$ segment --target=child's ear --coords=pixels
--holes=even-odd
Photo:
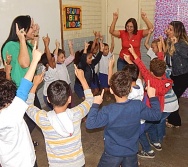
[[[113,91],[110,86],[110,93],[113,94],[115,93]]]
[[[68,100],[68,104],[71,103],[71,96],[69,96]]]

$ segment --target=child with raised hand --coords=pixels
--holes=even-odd
[[[43,39],[44,44],[45,48],[45,54],[44,52],[41,58],[41,61],[40,61],[43,65],[43,70],[41,70],[45,72],[44,78],[44,82],[43,97],[45,103],[47,107],[49,107],[51,109],[54,107],[48,102],[47,97],[47,89],[51,82],[52,83],[54,81],[59,79],[58,73],[57,73],[55,57],[54,56],[50,51],[49,47],[50,39],[47,33],[47,36],[44,36]]]
[[[36,43],[35,43],[32,54],[33,58],[29,68],[23,79],[22,78],[21,83],[17,90],[15,83],[11,80],[1,78],[0,81],[0,123],[1,121],[0,128],[0,162],[2,166],[26,167],[37,167],[36,161],[36,157],[33,144],[31,138],[28,128],[23,117],[24,117],[25,112],[29,106],[24,102],[27,100],[28,94],[32,86],[32,80],[38,63],[41,57],[41,53],[36,48]]]
[[[52,82],[49,86],[47,90],[47,94],[49,102],[53,105],[53,110],[46,112],[45,110],[41,110],[33,105],[34,98],[36,89],[39,84],[38,80],[34,80],[34,85],[29,95],[28,101],[27,101],[30,105],[27,111],[27,113],[32,120],[40,127],[44,135],[49,166],[51,167],[55,167],[59,166],[68,167],[72,166],[77,167],[81,167],[85,165],[85,158],[83,152],[82,144],[81,139],[81,129],[80,127],[82,118],[86,116],[93,102],[93,95],[90,89],[84,76],[83,70],[79,69],[75,66],[75,74],[80,81],[82,85],[84,92],[85,100],[80,104],[72,108],[71,109],[67,108],[71,100],[70,91],[70,87],[65,81],[59,80]]]
[[[143,103],[139,100],[129,100],[128,96],[131,90],[132,78],[123,71],[119,71],[112,75],[110,82],[110,92],[114,95],[116,102],[103,107],[99,110],[101,102],[102,104],[103,92],[101,95],[94,98],[94,102],[88,114],[86,125],[87,129],[92,129],[101,127],[105,127],[104,132],[104,152],[97,167],[109,166],[112,167],[116,167],[121,165],[122,167],[127,166],[131,166],[138,167],[138,160],[137,156],[138,148],[138,142],[140,131],[140,119],[146,119],[152,121],[159,120],[161,115],[160,111],[160,107],[159,103],[158,98],[155,97],[155,89],[151,88],[149,83],[148,86],[148,95],[150,99],[151,108],[148,107]]]
[[[151,86],[155,88],[156,90],[156,95],[159,99],[160,105],[160,109],[162,113],[164,109],[164,97],[167,92],[172,88],[172,83],[173,83],[171,79],[167,79],[164,74],[165,74],[166,67],[166,63],[164,61],[157,58],[154,58],[150,63],[150,71],[146,69],[145,65],[143,63],[140,59],[136,54],[131,44],[129,50],[133,56],[135,60],[134,59],[134,63],[138,66],[143,78],[146,84],[148,79],[149,81],[150,79]],[[155,156],[155,154],[153,150],[152,150],[147,138],[146,134],[148,131],[152,132],[156,131],[156,126],[151,122],[146,122],[145,126],[145,130],[143,134],[140,135],[140,142],[143,148],[143,151],[138,152],[138,156],[148,158],[154,158]],[[153,135],[154,136],[150,135],[151,145],[159,150],[162,150],[162,148],[158,139],[155,135],[157,134],[155,133],[148,133]],[[147,98],[146,99],[146,103],[149,107],[150,105],[150,104]]]
[[[162,36],[158,36],[160,37],[158,39],[154,39],[151,44],[150,46],[149,43],[150,39],[152,32],[153,34],[154,29],[149,29],[149,30],[148,34],[144,43],[144,45],[148,51],[147,50],[147,54],[151,59],[152,60],[154,58],[158,57],[158,53],[163,51],[164,53],[166,49],[164,40]],[[159,51],[158,43],[161,42],[162,46],[161,51]]]
[[[85,47],[79,63],[78,64],[78,68],[83,70],[84,72],[85,77],[87,82],[90,88],[92,81],[94,84],[95,80],[95,68],[96,64],[98,64],[101,58],[103,52],[104,46],[101,40],[100,42],[100,50],[95,59],[92,59],[92,55],[93,55],[88,49],[89,44],[85,42]],[[83,89],[81,85],[79,80],[76,77],[75,81],[74,90],[78,97],[84,99]]]
[[[104,46],[103,54],[99,63],[99,74],[100,88],[103,89],[104,89],[104,98],[107,102],[108,101],[111,99],[110,96],[108,81],[108,76],[109,60],[112,56],[112,55],[114,48],[114,38],[115,37],[111,36],[111,45],[109,49],[109,45],[105,43],[104,44],[103,42]]]
[[[60,80],[64,80],[65,81],[70,85],[71,83],[70,78],[67,67],[70,63],[72,63],[75,57],[75,53],[73,48],[73,44],[71,40],[68,41],[68,45],[70,54],[71,55],[66,58],[65,53],[65,51],[61,49],[60,48],[60,44],[56,39],[55,45],[56,43],[56,49],[54,50],[54,54],[56,61],[56,67],[58,75]]]

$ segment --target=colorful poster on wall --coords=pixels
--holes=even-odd
[[[74,6],[68,5],[64,6],[63,4],[62,8],[63,6],[63,18],[62,16],[63,20],[62,22],[63,24],[63,30],[78,30],[82,28],[82,13],[81,6]]]
[[[183,22],[188,33],[188,0],[156,0],[156,4],[155,19],[155,25],[154,38],[158,38],[159,35],[163,35],[165,38],[164,31],[165,29],[171,21],[175,21],[175,20]]]

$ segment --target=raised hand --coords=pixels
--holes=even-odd
[[[141,15],[142,19],[148,18],[147,17],[146,13],[141,10]]]
[[[16,22],[16,33],[20,41],[25,40],[26,31],[25,33],[24,29],[25,28],[23,28],[19,30],[18,25]]]
[[[100,50],[102,53],[104,49],[104,45],[102,41],[100,39]]]
[[[69,47],[73,47],[73,42],[70,40],[68,40],[68,45]]]
[[[43,81],[44,73],[42,71],[42,73],[35,76],[34,75],[33,83],[36,87],[37,86]]]
[[[133,64],[133,63],[130,58],[130,55],[123,54],[124,56],[124,60],[129,64]]]
[[[55,42],[56,48],[59,48],[60,47],[60,43],[56,38]]]
[[[130,48],[128,49],[129,51],[133,56],[136,55],[135,51],[132,45],[130,43]]]
[[[48,33],[46,37],[45,36],[43,37],[42,38],[45,46],[49,46],[50,40],[49,35],[48,37]]]
[[[84,73],[83,70],[77,68],[77,67],[74,63],[75,73],[76,77],[81,81],[81,80],[85,79]]]
[[[117,11],[113,13],[113,19],[116,20],[118,19],[119,13],[119,9],[117,9]]]
[[[101,93],[101,95],[95,96],[94,99],[94,103],[97,104],[101,104],[103,101],[104,89],[103,89]]]
[[[147,93],[149,98],[155,97],[156,89],[150,86],[150,80],[148,80],[147,89],[146,87]]]
[[[35,61],[39,62],[41,58],[42,54],[37,48],[36,50],[37,42],[36,40],[35,42],[32,53],[33,57],[33,60],[31,61]]]

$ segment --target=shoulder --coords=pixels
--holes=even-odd
[[[7,52],[12,55],[14,55],[18,53],[15,51],[18,51],[20,47],[20,46],[19,42],[10,41],[8,42],[7,42],[3,48],[3,56],[5,57]]]

